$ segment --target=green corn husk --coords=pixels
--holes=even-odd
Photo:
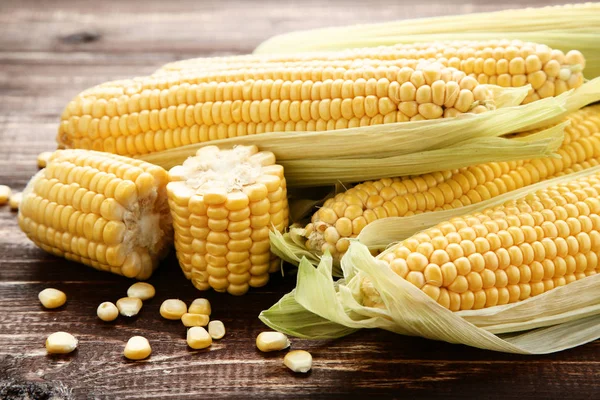
[[[271,308],[262,312],[259,317],[267,326],[293,336],[316,339],[337,338],[363,328],[379,328],[406,335],[420,336],[431,339],[463,344],[489,350],[525,354],[544,354],[571,348],[600,338],[600,274],[590,276],[516,303],[475,310],[452,312],[438,304],[415,286],[400,277],[370,254],[368,247],[354,239],[341,262],[342,279],[334,282],[333,258],[328,254],[322,256],[316,269],[306,257],[300,260],[296,288]],[[600,173],[600,165],[587,170],[542,182],[497,198],[490,202],[464,207],[462,214],[447,213],[445,220],[454,216],[474,213],[506,201],[521,198],[542,189]],[[360,285],[364,278],[369,279],[381,297],[385,308],[363,307]],[[284,236],[272,234],[272,242],[279,240]]]
[[[600,78],[586,82],[578,88],[555,97],[546,98],[524,105],[519,105],[530,87],[512,88],[502,88],[492,85],[499,108],[477,115],[465,114],[455,118],[387,124],[319,132],[277,132],[231,138],[189,145],[140,156],[140,159],[168,168],[179,165],[200,148],[210,144],[228,148],[240,144],[255,144],[262,150],[273,152],[285,170],[288,186],[316,186],[340,182],[355,182],[371,179],[384,170],[376,165],[386,165],[385,172],[388,176],[412,175],[420,173],[440,170],[440,165],[451,165],[456,168],[483,162],[509,160],[514,151],[519,151],[521,158],[545,157],[551,152],[554,144],[551,138],[536,137],[541,141],[515,142],[495,138],[514,132],[520,132],[556,123],[571,111],[600,99]],[[478,153],[469,154],[465,157],[456,157],[456,149],[464,145],[472,146]]]
[[[317,269],[305,260],[300,263],[297,280],[297,287],[269,309],[261,312],[259,319],[271,328],[293,336],[311,339],[328,339],[341,337],[363,328],[379,328],[404,335],[417,336],[501,352],[524,354],[546,354],[571,348],[600,338],[600,275],[591,276],[517,303],[470,311],[452,312],[438,304],[415,286],[398,276],[388,267],[376,262],[364,245],[354,241],[343,259],[344,279],[334,282],[332,276],[332,258],[328,255],[324,256]],[[384,301],[385,309],[366,307],[361,304],[360,284],[363,278],[369,278]]]
[[[351,48],[452,40],[483,40],[514,39],[542,43],[565,52],[574,49],[581,51],[587,59],[586,75],[590,78],[600,76],[600,2],[538,8],[531,8],[471,14],[417,19],[319,29],[287,33],[273,37],[260,44],[255,50],[255,54],[302,52],[341,50]]]

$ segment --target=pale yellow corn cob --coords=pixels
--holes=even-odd
[[[286,184],[282,167],[275,164],[275,156],[269,152],[258,152],[257,146],[239,146],[231,150],[220,150],[215,146],[208,146],[199,150],[196,157],[191,157],[181,166],[175,167],[169,172],[171,180],[167,187],[175,234],[175,246],[180,265],[186,276],[200,290],[214,289],[237,295],[244,294],[251,287],[265,286],[269,279],[269,272],[279,271],[279,261],[270,251],[269,231],[274,228],[281,232],[287,227],[289,215]]]
[[[432,173],[414,177],[389,178],[361,183],[327,201],[313,216],[310,224],[306,226],[307,248],[318,253],[328,251],[338,259],[347,249],[349,244],[348,239],[356,237],[367,224],[381,218],[409,216],[420,213],[452,209],[476,203],[547,179],[598,165],[600,161],[600,105],[593,105],[570,114],[567,118],[571,124],[565,128],[565,138],[561,147],[557,152],[561,158],[545,158],[529,160],[481,164],[455,170]]]
[[[400,243],[378,258],[400,276],[419,288],[444,307],[453,311],[477,309],[521,301],[599,272],[598,253],[600,249],[600,174],[593,175],[551,187],[476,214],[454,218],[422,232]],[[369,280],[364,279],[361,285],[365,306],[383,307],[381,299]]]
[[[275,68],[283,66],[298,68],[304,67],[343,68],[366,65],[377,67],[394,65],[414,68],[422,61],[435,61],[445,66],[456,68],[483,84],[494,84],[505,87],[518,87],[530,83],[532,88],[524,103],[547,97],[559,95],[565,91],[580,86],[583,82],[582,70],[585,66],[585,60],[581,52],[574,50],[564,53],[550,48],[546,45],[515,40],[496,40],[492,41],[459,41],[403,44],[365,48],[351,49],[343,51],[296,54],[281,54],[258,56],[240,56],[213,58],[198,58],[170,63],[161,68],[157,73],[182,72],[198,70],[208,71],[212,70],[231,71],[252,67],[259,68]]]
[[[110,154],[81,150],[59,150],[51,156],[46,167],[33,177],[24,191],[18,217],[20,227],[35,244],[53,254],[103,270],[133,278],[148,279],[160,261],[168,253],[172,240],[172,229],[166,193],[167,172],[160,167],[144,162]]]

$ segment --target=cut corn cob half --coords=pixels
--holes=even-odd
[[[195,70],[188,73],[168,74],[108,83],[86,90],[69,103],[62,115],[57,140],[60,147],[90,149],[131,156],[137,156],[187,145],[268,132],[299,131],[322,131],[403,122],[447,118],[466,113],[479,113],[494,109],[497,92],[455,68],[444,66],[438,62],[422,62],[413,68],[392,65],[375,67],[369,65],[344,68],[300,67],[249,68],[230,71]]]
[[[420,62],[437,62],[447,67],[452,67],[474,78],[481,84],[492,84],[504,87],[519,87],[530,83],[532,87],[524,103],[547,97],[558,95],[570,89],[578,87],[583,83],[583,71],[585,60],[581,52],[574,50],[564,53],[550,48],[546,45],[516,40],[494,40],[492,41],[457,41],[422,43],[352,49],[334,52],[311,53],[224,57],[214,59],[200,58],[175,62],[165,65],[156,73],[184,72],[221,70],[234,71],[250,67],[267,69],[284,67],[291,68],[321,67],[332,71],[336,68],[355,68],[359,66],[370,66],[377,68],[391,66],[417,68]]]
[[[198,151],[196,156],[185,161],[183,165],[172,168],[169,173],[171,181],[167,188],[175,232],[175,246],[180,265],[188,279],[200,290],[214,289],[218,291],[239,295],[246,293],[249,287],[261,287],[269,281],[269,273],[279,271],[280,261],[270,252],[269,233],[270,229],[282,231],[287,227],[289,214],[286,184],[282,167],[276,164],[274,155],[269,152],[259,152],[256,146],[238,146],[230,150],[221,150],[215,146],[207,146]]]
[[[323,206],[314,215],[302,233],[306,240],[307,249],[318,254],[329,251],[337,261],[348,248],[350,238],[357,237],[366,225],[376,220],[389,217],[404,217],[422,213],[454,209],[483,201],[544,180],[595,166],[600,163],[600,105],[593,105],[570,114],[567,119],[571,123],[565,130],[565,138],[561,147],[557,152],[561,158],[545,158],[519,161],[487,163],[450,171],[445,171],[413,177],[406,177],[364,182],[326,201]]]
[[[19,226],[35,244],[50,253],[106,271],[133,278],[142,279],[149,278],[161,259],[168,253],[172,239],[172,228],[166,193],[167,172],[160,167],[144,162],[110,154],[81,150],[59,150],[51,156],[46,167],[32,178],[25,189],[18,216]]]
[[[455,218],[424,231],[392,247],[377,257],[397,274],[419,288],[442,306],[453,311],[477,309],[518,302],[600,272],[598,257],[600,250],[600,174],[593,175],[547,188],[482,212]],[[372,282],[365,279],[361,285],[365,306],[383,307],[379,294],[372,290]]]

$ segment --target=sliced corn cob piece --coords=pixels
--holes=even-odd
[[[598,257],[600,250],[600,174],[594,174],[563,184],[555,185],[482,212],[455,218],[424,231],[394,246],[377,258],[400,276],[419,288],[444,307],[454,311],[476,309],[517,302],[600,272]],[[382,307],[382,301],[369,280],[360,282],[365,306]]]
[[[324,253],[326,249],[338,260],[347,249],[349,244],[348,239],[356,237],[367,224],[381,218],[410,216],[415,214],[452,209],[472,204],[548,179],[598,165],[600,161],[600,105],[593,105],[570,114],[567,118],[571,123],[565,130],[565,139],[558,153],[562,158],[544,158],[521,161],[495,162],[467,167],[456,170],[439,172],[413,177],[389,178],[361,183],[329,200],[312,216],[311,223],[306,226],[306,247],[313,252]]]
[[[171,180],[167,188],[175,232],[175,246],[179,262],[186,276],[200,290],[212,289],[237,295],[243,294],[251,287],[264,286],[268,281],[270,272],[276,272],[279,268],[279,260],[270,253],[269,229],[282,231],[287,227],[289,215],[286,184],[282,167],[275,164],[275,156],[269,152],[258,152],[257,146],[238,146],[230,150],[220,150],[215,146],[207,146],[198,151],[196,157],[189,157],[182,166],[172,168],[169,173]]]
[[[479,113],[495,108],[492,90],[461,71],[433,62],[422,62],[414,68],[396,66],[337,68],[311,67],[289,68],[285,67],[248,69],[229,71],[194,71],[190,73],[148,77],[107,83],[85,91],[71,101],[63,113],[57,140],[61,147],[90,149],[131,156],[140,155],[195,143],[275,131],[321,131],[381,124],[451,117],[464,113]]]
[[[172,241],[172,228],[166,193],[167,172],[158,166],[136,160],[110,154],[81,150],[65,150],[54,152],[45,168],[32,178],[24,192],[18,216],[20,227],[34,243],[50,253],[106,271],[138,279],[147,279],[167,252]]]
[[[578,87],[583,83],[583,75],[582,71],[585,66],[585,57],[576,49],[565,53],[550,48],[546,45],[516,40],[494,40],[492,41],[459,41],[401,44],[386,46],[352,49],[343,51],[295,54],[281,54],[258,56],[240,56],[213,58],[198,58],[170,63],[161,68],[158,73],[202,71],[218,70],[223,71],[232,71],[250,67],[261,68],[321,66],[325,68],[349,68],[356,65],[369,65],[377,67],[394,65],[398,66],[416,68],[420,61],[435,61],[445,66],[455,68],[476,79],[479,83],[518,87],[530,83],[532,88],[524,103],[551,96],[555,96],[567,90]]]

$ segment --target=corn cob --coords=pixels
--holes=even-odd
[[[374,67],[393,66],[416,68],[421,61],[437,62],[447,67],[453,67],[476,79],[481,84],[493,84],[505,87],[519,87],[528,83],[533,86],[524,103],[547,97],[558,95],[570,89],[578,87],[583,83],[582,69],[585,68],[585,60],[581,52],[574,50],[564,53],[544,45],[516,40],[496,40],[492,41],[460,41],[405,44],[354,49],[336,52],[311,53],[292,55],[282,54],[259,56],[245,56],[212,58],[199,58],[175,62],[162,67],[157,73],[204,71],[233,71],[245,68],[276,68],[284,66],[290,68],[320,67],[325,68],[350,68],[357,65],[369,65]]]
[[[442,306],[453,311],[476,309],[517,302],[600,272],[598,257],[600,250],[600,174],[594,174],[567,183],[553,186],[482,212],[455,218],[424,231],[398,244],[378,258],[400,276],[421,289]],[[361,288],[366,306],[382,306],[382,302],[369,280],[362,280]]]
[[[167,254],[172,240],[172,229],[166,193],[167,173],[164,169],[148,163],[110,154],[81,150],[59,150],[51,156],[46,167],[31,179],[25,190],[18,217],[20,227],[35,244],[50,253],[106,271],[132,278],[143,279],[149,278],[161,259]]]
[[[270,253],[269,229],[282,231],[287,227],[289,214],[286,185],[282,167],[275,164],[275,156],[269,152],[258,152],[257,146],[239,146],[231,150],[220,151],[216,146],[208,146],[199,150],[196,157],[189,158],[183,165],[172,168],[169,173],[171,180],[167,188],[175,232],[175,245],[179,262],[186,276],[200,290],[214,289],[221,292],[226,291],[235,295],[242,295],[251,287],[264,286],[268,281],[270,272],[276,272],[279,268],[279,260]]]
[[[394,66],[375,67],[368,65],[348,68],[300,67],[249,68],[230,71],[196,70],[190,73],[168,74],[108,83],[86,90],[69,103],[62,115],[57,140],[60,147],[90,149],[131,156],[146,154],[189,144],[274,131],[320,131],[380,124],[452,117],[464,113],[479,113],[495,108],[493,92],[463,72],[436,62],[422,62],[414,68]]]
[[[593,105],[570,114],[567,118],[571,123],[565,130],[565,139],[558,153],[562,158],[544,158],[521,161],[495,162],[462,168],[458,170],[445,171],[413,177],[406,177],[364,182],[326,201],[321,209],[312,216],[311,223],[305,227],[306,248],[319,254],[327,250],[338,260],[347,249],[349,244],[348,239],[356,237],[367,224],[381,218],[409,216],[422,213],[452,209],[472,204],[548,179],[598,165],[600,161],[600,105]]]

